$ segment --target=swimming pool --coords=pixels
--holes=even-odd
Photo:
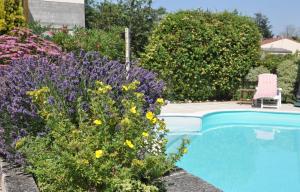
[[[201,117],[168,116],[164,117],[167,127],[171,130],[168,136],[169,142],[167,148],[169,153],[174,152],[180,143],[183,137],[188,137],[191,142],[188,148],[188,153],[176,165],[180,167],[194,175],[200,177],[210,183],[226,192],[295,192],[300,191],[300,114],[292,113],[281,113],[246,111],[227,111],[210,113]]]

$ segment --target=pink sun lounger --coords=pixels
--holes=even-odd
[[[256,92],[253,99],[256,106],[258,100],[261,100],[261,108],[266,107],[274,107],[279,108],[281,105],[281,93],[282,89],[277,87],[277,76],[274,74],[260,74],[258,77],[258,85],[256,88]],[[277,105],[264,105],[264,100],[275,100],[276,104]]]

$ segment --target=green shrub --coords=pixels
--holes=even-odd
[[[120,34],[123,30],[120,28],[115,28],[108,32],[106,31],[94,29],[85,29],[82,28],[74,30],[74,34],[68,34],[64,32],[60,32],[56,33],[53,37],[53,41],[62,47],[64,51],[71,52],[78,52],[82,49],[86,51],[98,51],[101,55],[109,58],[110,59],[115,59],[122,60],[125,56],[124,44],[124,40],[121,38]]]
[[[160,7],[155,9],[153,5],[153,0],[124,0],[110,1],[106,0],[102,1],[87,0],[85,4],[86,6],[86,28],[95,28],[107,31],[110,31],[116,27],[120,27],[124,29],[126,27],[130,28],[131,42],[131,52],[133,57],[139,57],[141,52],[143,52],[145,47],[147,44],[149,35],[153,28],[156,23],[160,21],[160,20],[166,12],[165,8]]]
[[[262,66],[257,66],[259,67],[252,68],[249,72],[246,77],[246,84],[245,86],[255,87],[257,85],[258,79],[258,75],[265,73],[270,73],[270,72],[266,67]]]
[[[260,36],[259,31],[255,23],[249,18],[226,12],[222,13],[214,13],[199,11],[181,11],[176,13],[167,15],[157,27],[155,28],[145,52],[142,56],[142,66],[157,72],[160,76],[168,84],[168,95],[170,99],[182,100],[187,99],[195,100],[218,99],[227,99],[231,98],[237,88],[241,85],[242,81],[252,67],[256,65],[259,57],[259,46]]]
[[[33,33],[37,35],[43,36],[43,33],[49,31],[50,31],[51,27],[50,25],[48,26],[44,26],[40,24],[40,23],[36,21],[33,21],[29,23],[28,26],[28,27],[32,32]]]
[[[273,73],[277,73],[277,71],[278,65],[287,60],[291,60],[296,58],[296,55],[289,54],[285,55],[281,55],[267,54],[260,60],[259,65],[262,66],[266,67],[269,71]]]
[[[161,99],[157,99],[153,111],[143,112],[143,106],[145,102],[144,95],[135,91],[139,82],[134,82],[128,85],[123,85],[120,100],[114,100],[112,96],[112,87],[98,81],[94,89],[88,91],[88,102],[82,102],[81,98],[78,99],[77,111],[78,121],[75,122],[68,118],[67,111],[63,110],[62,105],[56,97],[55,91],[45,87],[27,93],[38,106],[40,116],[44,118],[46,125],[50,130],[45,137],[26,137],[16,142],[16,148],[21,150],[26,156],[29,163],[28,169],[36,177],[38,185],[41,191],[62,191],[66,192],[81,191],[159,191],[157,179],[171,169],[175,163],[186,150],[184,141],[178,153],[167,157],[165,152],[166,148],[166,128],[164,122],[156,117],[160,110],[160,106],[165,102]]]
[[[295,91],[298,73],[298,70],[299,60],[286,60],[278,65],[277,71],[278,77],[278,86],[283,89],[282,92],[283,101],[286,102],[292,102],[295,98]]]
[[[4,30],[5,30],[5,14],[4,5],[4,1],[0,1],[0,32]]]
[[[20,0],[0,0],[2,1],[0,4],[0,34],[2,34],[8,32],[14,28],[16,27],[20,27],[25,26],[25,18],[23,15],[22,1]]]

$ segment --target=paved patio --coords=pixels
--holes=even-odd
[[[294,107],[294,105],[290,104],[282,104],[282,105],[279,109],[273,108],[262,108],[264,109],[256,108],[253,107],[249,104],[239,104],[235,101],[232,101],[228,102],[212,102],[192,103],[170,104],[168,104],[162,108],[161,115],[176,113],[185,114],[201,115],[208,112],[222,110],[248,110],[246,109],[253,110],[264,111],[293,112],[299,112],[300,114],[300,107]]]

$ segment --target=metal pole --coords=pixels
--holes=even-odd
[[[125,28],[125,57],[126,61],[125,65],[126,63],[127,78],[128,80],[128,73],[130,69],[130,33],[129,28]]]

